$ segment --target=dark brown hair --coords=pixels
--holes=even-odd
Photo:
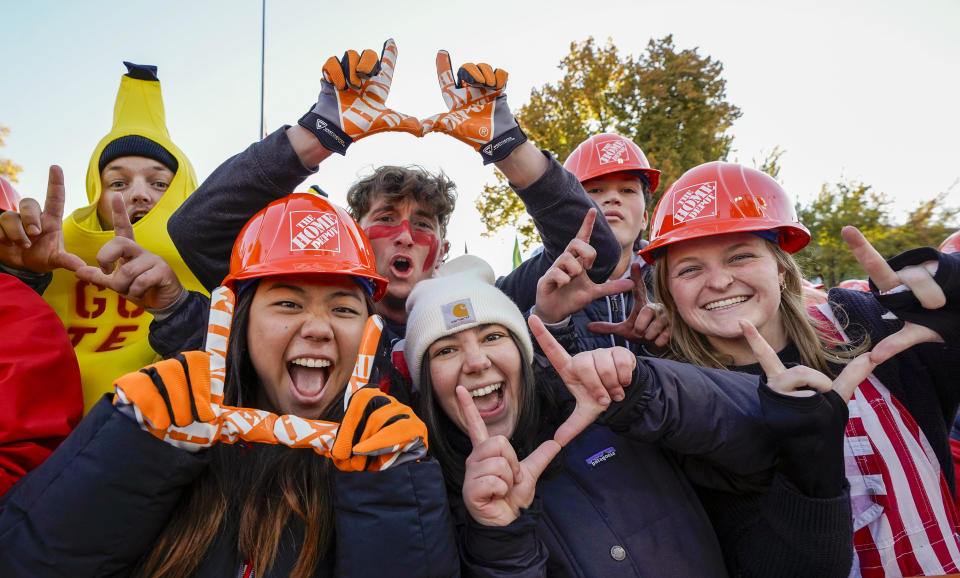
[[[311,451],[293,450],[280,445],[215,444],[210,450],[211,463],[204,473],[186,489],[168,523],[137,569],[137,575],[181,577],[193,574],[220,532],[237,532],[227,537],[234,542],[242,560],[252,562],[259,576],[266,574],[274,563],[281,540],[289,538],[290,529],[303,534],[299,555],[290,576],[308,577],[328,553],[334,540],[333,467],[330,460]],[[228,346],[224,401],[226,405],[251,407],[256,397],[259,379],[250,359],[247,338],[250,306],[259,283],[259,279],[243,289],[237,299]],[[343,391],[324,410],[319,419],[339,421],[343,418]],[[372,301],[367,298],[367,314],[372,313]]]
[[[439,223],[441,239],[445,239],[447,225],[454,208],[457,196],[455,183],[442,172],[432,174],[422,167],[416,166],[405,167],[386,165],[376,168],[372,174],[357,181],[347,190],[347,201],[351,216],[359,222],[369,211],[374,201],[373,196],[380,195],[393,202],[408,198],[415,201],[429,213],[435,215]]]

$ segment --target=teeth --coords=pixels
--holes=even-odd
[[[472,397],[481,397],[489,394],[500,389],[503,383],[498,383],[487,386],[471,391]]]
[[[296,365],[313,368],[322,368],[331,366],[329,360],[309,358],[298,358],[290,362]]]
[[[713,310],[715,309],[732,305],[746,301],[748,298],[745,296],[739,296],[706,304],[704,308],[708,310]]]

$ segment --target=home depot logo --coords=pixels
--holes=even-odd
[[[614,140],[596,145],[599,159],[599,164],[603,165],[614,162],[618,164],[623,164],[630,160],[629,153],[625,142],[621,140]]]
[[[441,309],[445,325],[448,330],[453,329],[464,324],[477,321],[472,305],[471,300],[468,298],[449,303],[441,306]]]
[[[291,233],[290,251],[321,250],[340,253],[339,238],[339,221],[337,215],[332,212],[308,211],[292,211],[290,215],[291,225],[290,229]]]
[[[703,217],[716,216],[717,212],[716,194],[717,188],[717,181],[711,181],[706,183],[696,184],[677,191],[674,196],[673,215],[674,225]]]

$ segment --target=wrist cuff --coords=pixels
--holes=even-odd
[[[347,149],[354,140],[338,127],[311,110],[298,120],[298,124],[314,134],[323,146],[332,152],[344,155]]]
[[[520,127],[517,125],[481,146],[478,152],[480,152],[484,165],[499,162],[506,158],[515,148],[527,140],[527,137]]]

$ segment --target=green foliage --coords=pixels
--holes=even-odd
[[[592,38],[571,44],[570,53],[560,62],[561,80],[532,90],[529,102],[517,111],[524,129],[535,144],[552,152],[562,161],[586,138],[600,132],[615,132],[631,138],[644,150],[652,167],[662,170],[661,185],[654,195],[654,202],[684,170],[707,161],[725,159],[730,152],[732,137],[725,133],[742,112],[726,101],[722,64],[691,49],[677,50],[671,36],[649,42],[645,53],[638,57],[621,54],[611,40],[601,47]],[[477,205],[488,234],[504,226],[517,227],[526,248],[536,241],[534,229],[519,200],[499,177],[497,184],[486,187]]]
[[[918,208],[909,214],[904,224],[896,224],[889,213],[890,200],[886,195],[873,191],[869,185],[856,182],[841,182],[831,186],[825,184],[817,198],[808,205],[798,207],[798,218],[812,233],[811,243],[797,257],[809,279],[820,276],[827,289],[846,279],[864,278],[864,273],[839,234],[844,225],[856,226],[881,254],[888,257],[918,246],[936,246],[958,227],[955,222],[960,210],[945,205],[946,193],[942,193],[929,200],[922,202]]]
[[[764,156],[758,163],[756,158],[753,159],[753,165],[759,170],[767,174],[778,181],[781,168],[780,164],[780,160],[785,151],[777,145],[768,153],[761,151]]]
[[[17,182],[17,175],[22,171],[22,167],[5,158],[0,158],[0,176],[5,177],[12,182]],[[5,146],[4,138],[9,135],[10,129],[1,125],[0,126],[0,147]]]

